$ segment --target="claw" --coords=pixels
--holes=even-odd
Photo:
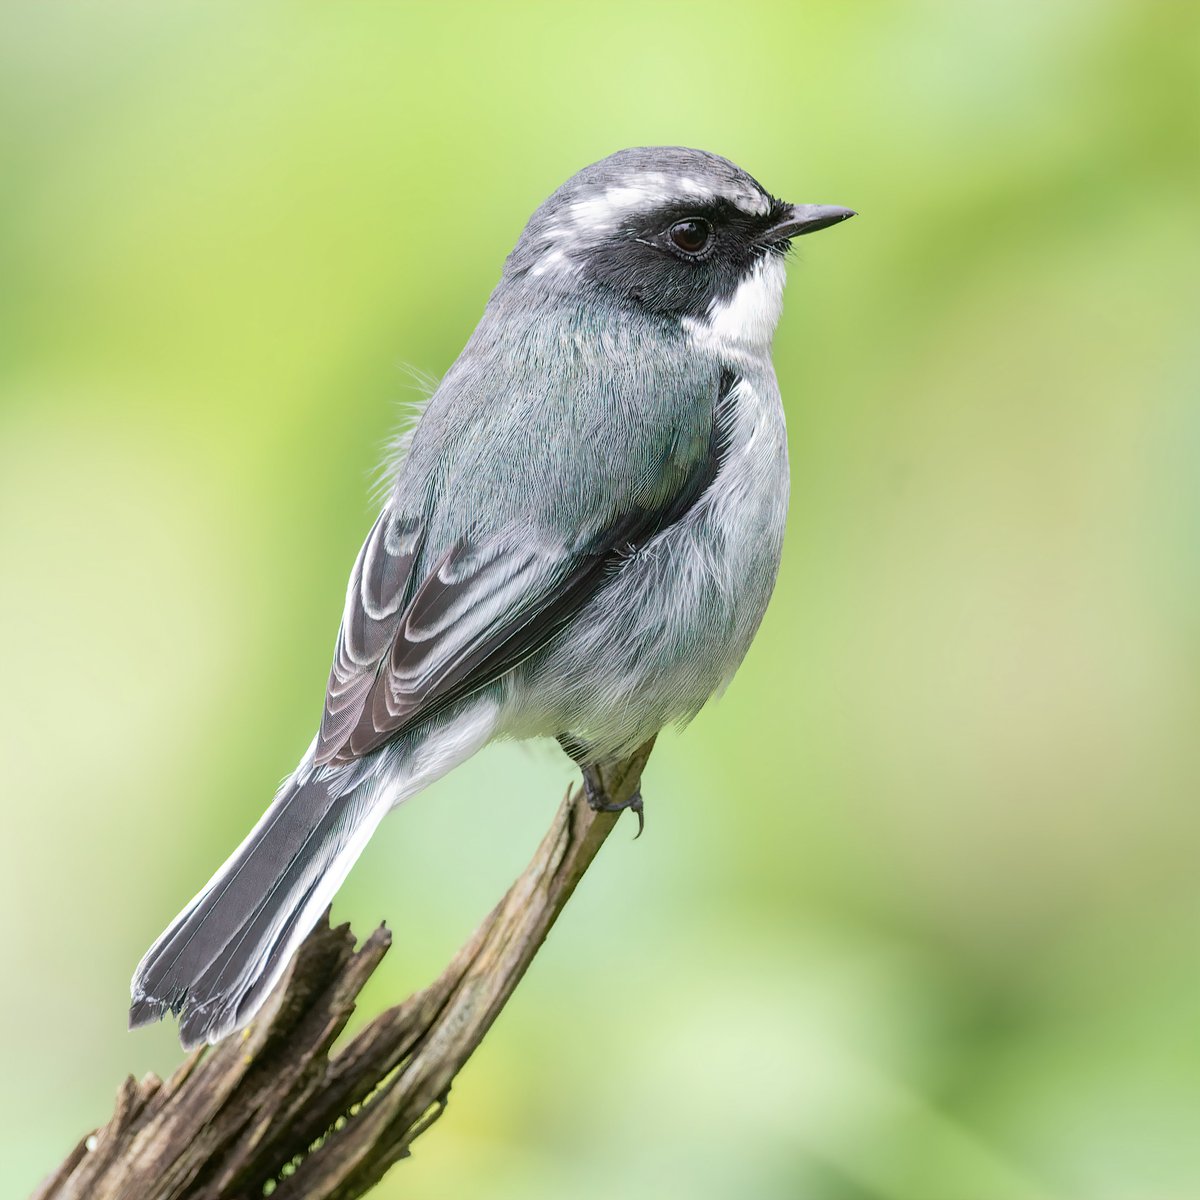
[[[586,767],[582,769],[585,796],[592,811],[605,812],[620,812],[630,808],[638,817],[638,830],[634,840],[640,837],[644,829],[644,806],[640,788],[627,800],[621,803],[615,803],[604,799],[605,794],[598,775],[594,768]]]

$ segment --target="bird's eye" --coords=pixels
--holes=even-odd
[[[685,253],[691,255],[700,254],[707,246],[713,233],[707,221],[697,218],[693,218],[680,221],[672,225],[669,231],[669,237],[674,246]]]

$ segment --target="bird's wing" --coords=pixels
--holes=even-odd
[[[681,517],[698,500],[717,473],[729,439],[726,399],[732,382],[723,377],[713,407],[710,434],[686,460],[663,463],[662,476],[649,491],[655,501],[613,515],[599,533],[574,546],[557,542],[534,529],[461,537],[432,561],[424,542],[426,521],[385,508],[368,536],[352,571],[315,754],[317,763],[346,762],[376,750],[396,734],[451,702],[493,683],[550,640],[599,587],[612,565]],[[421,560],[432,563],[421,576],[413,570]]]

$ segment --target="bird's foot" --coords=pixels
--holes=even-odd
[[[608,800],[597,771],[591,767],[583,767],[582,772],[585,797],[591,809],[598,812],[621,812],[628,809],[636,814],[638,821],[638,830],[634,840],[640,837],[644,829],[644,805],[639,787],[630,798],[623,802],[617,803]]]

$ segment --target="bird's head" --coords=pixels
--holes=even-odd
[[[619,305],[684,321],[693,332],[709,331],[720,339],[752,346],[769,344],[780,312],[786,254],[793,238],[836,224],[855,214],[850,209],[817,205],[791,205],[772,196],[753,177],[719,155],[682,147],[648,147],[623,150],[577,172],[535,211],[505,266],[505,279],[541,291],[572,296],[598,292]]]

